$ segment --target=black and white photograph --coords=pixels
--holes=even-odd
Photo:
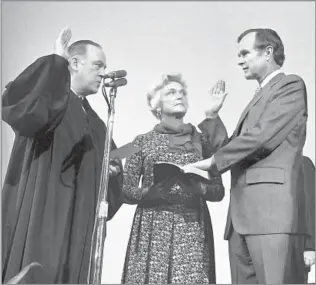
[[[1,180],[2,284],[315,284],[315,1],[10,1],[1,2]]]

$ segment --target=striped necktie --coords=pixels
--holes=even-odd
[[[258,96],[258,95],[262,89],[260,86],[258,86],[255,91],[254,97]]]

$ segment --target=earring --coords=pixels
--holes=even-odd
[[[161,115],[161,108],[157,108],[156,114],[158,118],[159,117],[160,119]]]

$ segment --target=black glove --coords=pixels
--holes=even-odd
[[[150,186],[145,193],[143,197],[144,200],[152,200],[162,198],[164,194],[165,194],[170,191],[171,188],[175,183],[178,179],[178,178],[174,176],[175,177],[170,177],[163,180],[157,183]]]
[[[191,177],[190,175],[186,174],[187,175],[182,175],[182,176],[179,180],[179,184],[184,191],[191,194],[199,195],[203,194],[203,189],[201,181],[193,176]]]

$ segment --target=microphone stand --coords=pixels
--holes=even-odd
[[[105,141],[103,158],[102,165],[98,199],[92,237],[92,241],[90,255],[88,275],[87,284],[101,284],[102,269],[103,261],[104,244],[106,235],[106,223],[108,215],[108,201],[107,201],[109,177],[109,167],[111,146],[113,130],[115,109],[114,108],[115,104],[115,100],[117,92],[117,86],[112,87],[110,90],[110,100],[108,100],[106,92],[104,80],[103,81],[102,92],[104,97],[108,104],[108,119],[106,137]]]

